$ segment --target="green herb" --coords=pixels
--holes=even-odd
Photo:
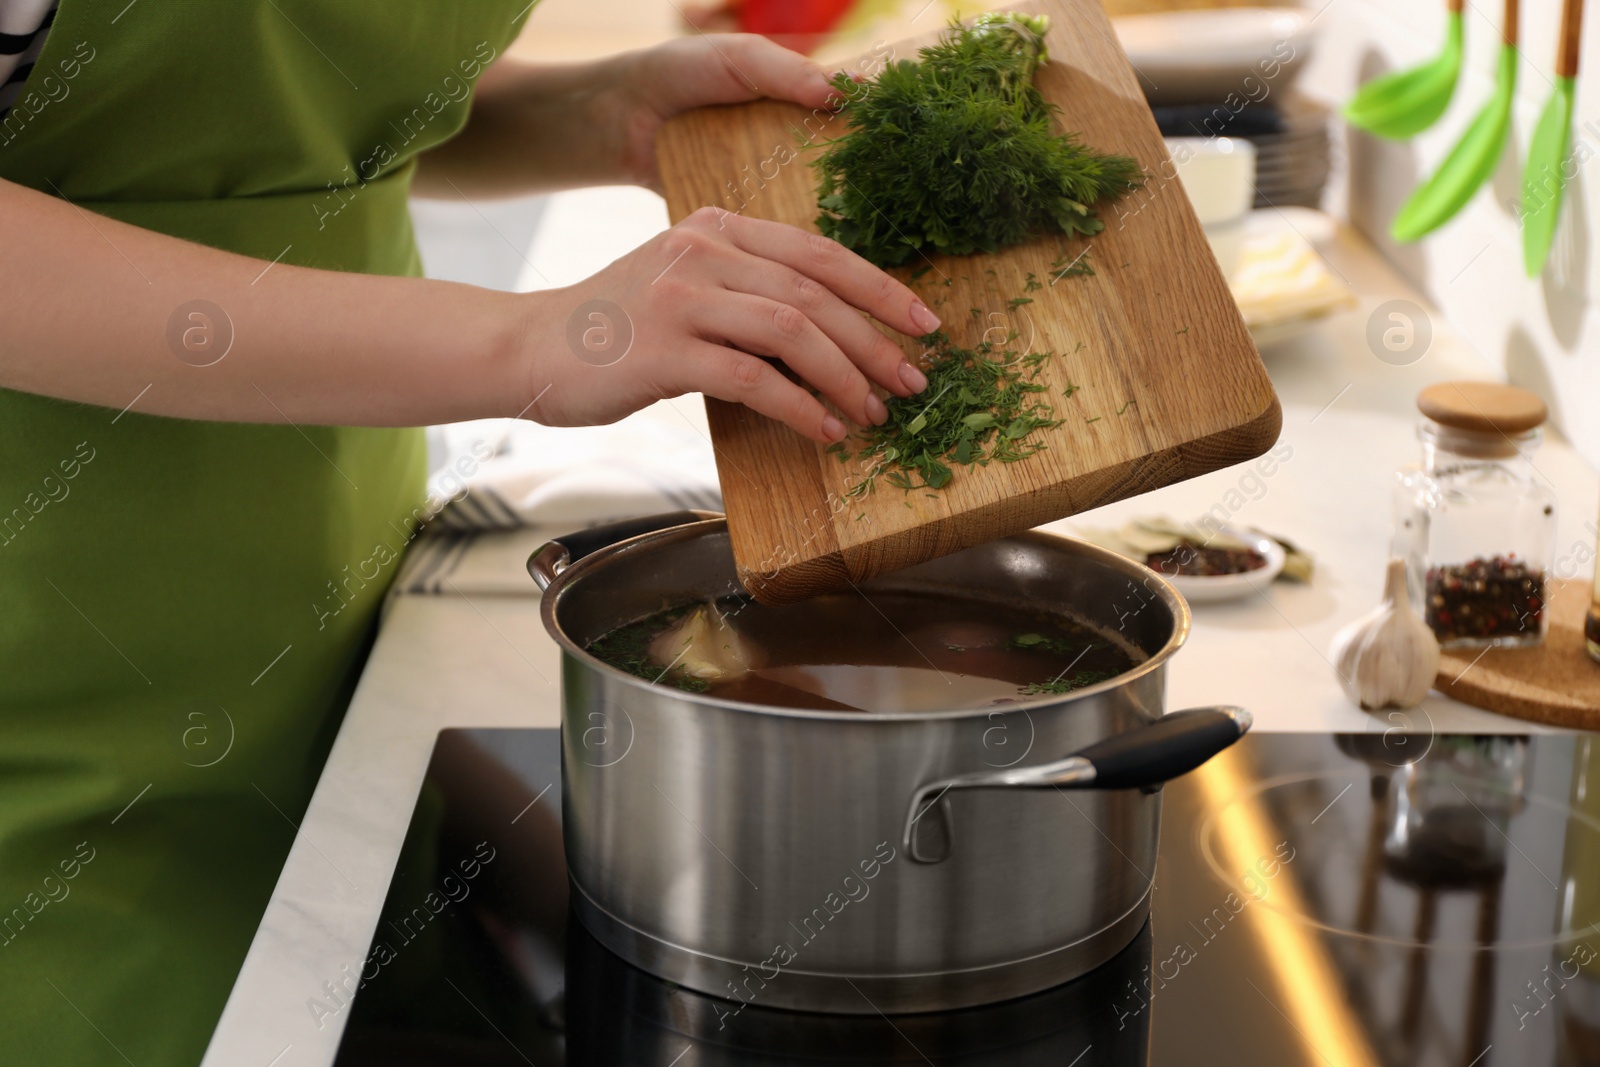
[[[1046,682],[1030,684],[1021,690],[1022,695],[1063,694],[1092,685],[1105,680],[1112,676],[1104,671],[1087,670],[1074,673],[1070,678],[1056,678]]]
[[[1094,642],[1084,645],[1066,638],[1051,637],[1038,633],[1023,633],[1008,640],[1005,647],[1009,649],[1047,652],[1053,655],[1064,656],[1094,649],[1107,647],[1104,643]]]
[[[919,58],[888,65],[874,82],[857,83],[843,72],[832,79],[851,127],[813,163],[820,175],[818,227],[826,234],[882,267],[902,264],[917,255],[992,252],[1043,233],[1090,236],[1104,228],[1093,207],[1136,188],[1143,179],[1138,163],[1127,157],[1096,153],[1071,135],[1054,132],[1055,107],[1044,100],[1033,83],[1034,70],[1047,59],[1044,37],[1049,21],[1037,16],[995,13],[979,17],[970,28],[954,24],[936,45],[920,50]]]
[[[1033,299],[1029,297],[1016,297],[1008,300],[1008,306],[1012,311],[1023,305],[1034,303]]]
[[[1087,276],[1093,276],[1095,272],[1089,262],[1089,255],[1090,249],[1086,249],[1068,263],[1064,254],[1051,264],[1052,278],[1052,285],[1064,277]]]
[[[1179,335],[1188,334],[1190,327],[1188,326],[1182,327],[1182,329],[1175,331],[1175,335]]]
[[[1136,400],[1129,400],[1115,413],[1119,416],[1123,415],[1130,406],[1136,406]]]
[[[1044,288],[1033,271],[1029,271],[1026,276],[1026,280],[1024,288],[1024,292],[1034,292]]]
[[[1086,418],[1086,424],[1092,424],[1093,422],[1100,421],[1101,416],[1097,416],[1092,418]]]
[[[909,279],[910,283],[915,283],[919,279],[933,269],[932,264],[927,264],[912,272]]]
[[[857,497],[872,491],[878,477],[900,490],[942,489],[954,478],[953,465],[1008,463],[1027,458],[1046,446],[1029,438],[1036,430],[1059,425],[1053,408],[1038,397],[1048,388],[1035,380],[1052,354],[1047,352],[1022,353],[984,341],[971,350],[957,346],[941,331],[920,339],[930,350],[927,391],[908,398],[887,398],[888,419],[880,426],[866,428],[851,446],[837,445],[841,458],[851,454],[867,468],[867,475],[846,492]]]
[[[1068,385],[1062,392],[1062,396],[1069,399],[1073,396],[1075,392],[1079,391],[1081,387],[1074,384],[1069,381]]]

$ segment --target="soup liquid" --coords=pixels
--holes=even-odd
[[[853,593],[820,596],[797,604],[770,606],[734,596],[713,605],[752,651],[750,671],[723,679],[696,678],[648,656],[649,642],[681,618],[692,606],[665,610],[602,636],[587,651],[608,664],[656,682],[732,700],[773,706],[894,713],[912,713],[1003,704],[1039,694],[1070,692],[1126,672],[1146,657],[1129,643],[1069,619],[990,602],[929,594]]]

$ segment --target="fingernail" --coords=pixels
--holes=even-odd
[[[899,379],[914,393],[921,393],[927,388],[928,382],[926,376],[918,369],[908,362],[901,364],[899,371]]]
[[[868,392],[864,406],[869,419],[874,425],[880,425],[887,420],[888,412],[882,401],[875,394]]]
[[[830,414],[825,416],[822,426],[823,431],[826,437],[835,442],[843,440],[846,435],[846,428],[840,420]]]
[[[941,321],[922,301],[915,301],[911,309],[911,319],[918,329],[924,334],[932,333],[940,328]]]

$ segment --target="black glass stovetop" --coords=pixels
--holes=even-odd
[[[1376,719],[1372,734],[1253,734],[1201,770],[1166,785],[1151,921],[1120,956],[1088,975],[1051,991],[989,1007],[915,1016],[823,1016],[750,1006],[729,1019],[726,1003],[654,978],[611,955],[569,917],[560,832],[559,742],[556,730],[447,731],[441,734],[369,955],[345,980],[354,1000],[331,991],[323,1013],[348,1016],[336,1064],[607,1065],[686,1067],[709,1064],[850,1063],[1087,1067],[1091,1064],[1482,1067],[1600,1064],[1600,735],[1462,736],[1383,732]]]

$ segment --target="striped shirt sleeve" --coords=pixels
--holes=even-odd
[[[4,117],[21,93],[24,83],[41,51],[55,14],[58,0],[0,0],[0,118]]]

